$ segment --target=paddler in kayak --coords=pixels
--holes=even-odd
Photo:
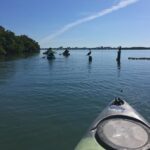
[[[64,57],[65,55],[66,57],[70,55],[69,51],[70,50],[66,49],[65,50],[63,53]]]
[[[55,59],[55,57],[54,53],[56,53],[51,49],[53,48],[49,48],[47,52],[47,59],[51,60],[49,59]]]

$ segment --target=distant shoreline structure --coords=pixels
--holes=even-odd
[[[91,48],[87,47],[61,47],[55,48],[57,47],[51,49],[58,50],[62,50],[66,49],[73,50],[85,50],[89,49],[94,50],[116,50],[119,48],[117,47],[105,47],[101,46],[103,47],[95,47]],[[122,50],[150,50],[150,47],[122,47]],[[41,50],[46,50],[49,48],[41,48]]]

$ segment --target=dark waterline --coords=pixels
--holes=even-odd
[[[149,106],[150,88],[150,61],[132,61],[128,60],[128,57],[150,57],[150,51],[142,50],[144,51],[122,51],[122,59],[120,64],[116,64],[116,51],[93,51],[92,54],[93,60],[90,64],[86,55],[87,51],[77,51],[71,51],[71,55],[67,58],[64,57],[57,52],[55,60],[51,61],[42,58],[42,54],[22,59],[17,59],[6,61],[0,61],[0,121],[1,119],[0,128],[0,149],[5,150],[42,150],[40,149],[49,150],[72,150],[80,139],[84,134],[91,123],[101,111],[114,97],[119,96],[124,98],[150,122],[150,104]]]

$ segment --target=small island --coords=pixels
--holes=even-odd
[[[38,53],[40,51],[40,47],[38,43],[39,42],[37,42],[25,35],[21,35],[19,36],[15,35],[15,33],[11,31],[5,29],[4,27],[0,26],[0,56],[10,56],[17,55]]]

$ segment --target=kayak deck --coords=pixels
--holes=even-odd
[[[116,99],[111,103],[104,110],[93,123],[86,135],[81,141],[78,145],[75,150],[103,150],[101,149],[114,150],[118,149],[121,150],[146,150],[150,149],[150,126],[148,122],[138,113],[125,101],[120,99]]]

